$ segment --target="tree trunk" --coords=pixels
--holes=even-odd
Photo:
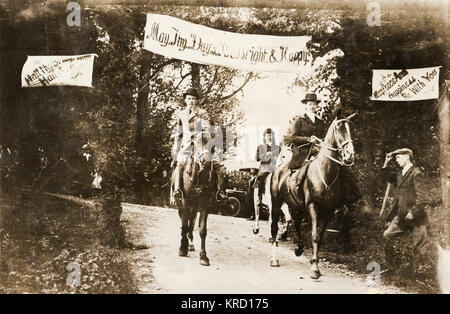
[[[201,94],[200,77],[200,68],[199,64],[195,63],[191,63],[191,79],[192,87],[195,89]]]
[[[143,50],[140,61],[140,70],[141,86],[139,86],[138,93],[136,113],[136,130],[135,145],[138,156],[143,157],[144,147],[142,140],[143,127],[145,112],[145,110],[147,107],[149,95],[149,78],[151,70],[151,63],[152,53]]]
[[[143,141],[143,134],[145,113],[148,106],[149,92],[149,80],[151,73],[152,58],[153,53],[142,50],[140,61],[140,79],[141,83],[138,90],[138,93],[136,109],[136,125],[135,146],[138,157],[140,161],[145,161],[144,156],[146,155],[144,142]],[[137,191],[137,196],[140,202],[142,201],[145,194],[144,169],[144,162],[138,162],[137,169],[138,173],[134,175],[137,175],[135,191]]]
[[[440,136],[440,171],[441,179],[442,201],[443,207],[447,216],[445,228],[446,237],[450,239],[450,215],[449,204],[448,191],[450,187],[450,167],[449,163],[450,157],[450,148],[449,137],[450,129],[449,116],[449,112],[450,100],[448,95],[450,86],[450,81],[445,81],[443,91],[443,95],[440,101],[439,106],[439,124],[440,128],[439,132]]]

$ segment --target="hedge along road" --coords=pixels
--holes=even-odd
[[[197,223],[194,232],[194,242],[196,251],[188,253],[188,257],[178,257],[178,250],[180,242],[181,224],[177,211],[172,209],[123,203],[122,221],[126,231],[126,237],[135,247],[146,248],[138,250],[130,250],[128,254],[134,277],[142,293],[160,293],[221,294],[234,293],[238,294],[251,293],[255,294],[338,293],[403,293],[399,289],[384,285],[368,286],[366,277],[347,271],[339,271],[336,265],[320,263],[322,276],[318,281],[309,278],[310,263],[306,256],[295,257],[292,243],[280,243],[278,253],[281,267],[269,267],[271,248],[269,241],[270,227],[267,221],[261,221],[259,235],[252,234],[252,222],[241,218],[212,215],[208,215],[208,231],[206,249],[211,265],[207,267],[199,265],[199,254],[200,242]]]

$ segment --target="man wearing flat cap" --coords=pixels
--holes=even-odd
[[[388,228],[384,231],[383,236],[387,240],[385,248],[386,260],[388,264],[392,264],[392,247],[391,243],[394,238],[404,235],[411,231],[413,238],[413,244],[414,248],[421,252],[424,245],[428,240],[427,221],[427,217],[424,208],[427,203],[425,192],[425,178],[419,168],[414,165],[414,156],[412,150],[407,148],[402,148],[387,154],[384,164],[382,168],[383,174],[387,181],[395,186],[394,195],[394,199],[390,210],[386,216],[386,220],[390,222]],[[396,175],[389,175],[388,165],[394,157],[400,169]]]
[[[201,132],[204,130],[209,130],[211,124],[207,112],[197,106],[199,95],[197,91],[193,88],[188,88],[183,95],[183,97],[185,108],[176,112],[177,118],[177,123],[175,131],[172,135],[174,142],[172,149],[172,154],[173,160],[171,166],[174,170],[175,174],[173,199],[180,200],[183,198],[183,194],[181,190],[181,184],[183,168],[191,156],[192,152],[192,145],[194,145],[202,142],[203,137]],[[198,145],[194,151],[194,161],[199,162],[200,156],[205,152],[199,151]],[[219,198],[224,198],[224,191],[219,191]],[[217,146],[216,150],[221,150]]]
[[[264,132],[263,136],[265,142],[257,147],[256,156],[256,160],[261,162],[260,164],[255,183],[254,188],[258,187],[258,193],[259,203],[261,203],[264,187],[264,183],[265,179],[269,174],[275,170],[276,161],[277,161],[280,150],[279,146],[275,142],[274,132],[268,127]]]

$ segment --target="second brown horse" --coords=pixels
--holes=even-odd
[[[312,232],[311,236],[313,251],[313,255],[311,259],[311,278],[318,279],[321,275],[318,265],[318,253],[320,242],[327,224],[333,215],[334,209],[341,205],[345,196],[345,190],[338,178],[343,171],[341,167],[352,166],[354,162],[354,149],[349,128],[350,120],[355,114],[348,117],[343,119],[335,119],[331,124],[324,140],[320,145],[320,150],[317,156],[306,165],[308,168],[304,178],[299,185],[296,177],[300,171],[291,172],[287,163],[280,165],[273,174],[271,185],[272,202],[271,239],[273,247],[271,265],[277,267],[279,263],[276,257],[276,248],[277,244],[276,237],[278,230],[278,219],[281,213],[281,207],[283,203],[287,203],[291,215],[293,219],[299,242],[298,246],[295,252],[298,257],[303,253],[303,246],[301,242],[300,226],[303,218],[310,220]]]

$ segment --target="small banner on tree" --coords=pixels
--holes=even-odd
[[[28,57],[23,67],[21,77],[22,87],[62,86],[75,86],[92,87],[92,78],[94,58],[95,54],[87,54],[85,55],[59,56],[28,56]]]
[[[427,68],[408,69],[398,70],[373,70],[372,89],[372,93],[371,100],[386,101],[409,101],[433,99],[437,99],[439,95],[439,67],[429,67]]]
[[[306,46],[307,42],[311,40],[311,36],[281,36],[242,34],[223,31],[192,23],[168,16],[156,14],[147,14],[147,22],[145,30],[144,49],[168,57],[203,64],[209,64],[235,68],[240,70],[270,72],[301,72],[311,67],[311,57]]]

